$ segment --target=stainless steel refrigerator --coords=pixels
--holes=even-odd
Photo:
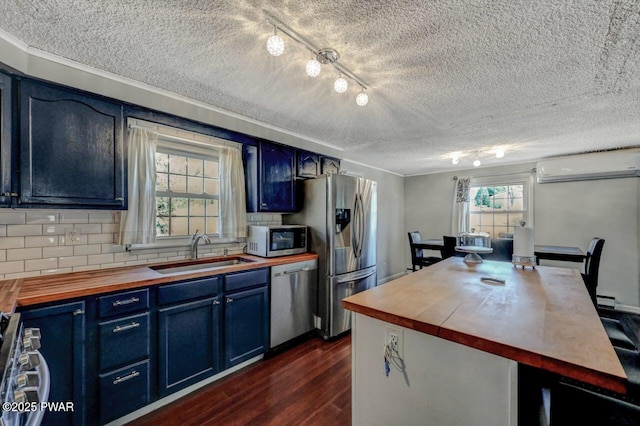
[[[285,223],[308,225],[310,232],[310,250],[319,255],[318,268],[318,302],[316,324],[325,340],[351,329],[350,314],[340,306],[342,299],[356,293],[376,286],[377,183],[363,178],[335,174],[331,174],[304,181],[304,207],[299,213],[282,216]]]

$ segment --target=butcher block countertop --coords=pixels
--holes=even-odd
[[[471,269],[458,257],[453,257],[385,284],[349,297],[342,301],[345,308],[377,319],[436,336],[525,364],[620,393],[626,393],[626,375],[597,314],[578,270],[544,266],[522,269],[506,262],[486,261]],[[479,280],[483,277],[494,277],[505,280],[504,284]]]
[[[26,306],[86,296],[195,278],[274,266],[302,261],[317,259],[317,254],[307,253],[303,254],[271,258],[264,258],[248,255],[230,255],[226,257],[204,258],[197,261],[189,261],[165,262],[161,264],[152,264],[50,275],[0,281],[0,311],[5,312],[13,312],[16,306]],[[214,270],[210,269],[168,273],[161,273],[151,268],[161,265],[163,268],[198,263],[206,263],[216,260],[225,260],[234,258],[241,258],[249,261],[234,265],[218,267]]]

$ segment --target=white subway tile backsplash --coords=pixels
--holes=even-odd
[[[0,238],[0,249],[11,249],[24,248],[25,246],[25,241],[24,237],[2,237],[4,238]]]
[[[42,248],[25,248],[23,249],[14,249],[9,251],[7,255],[7,260],[10,261],[22,260],[31,259],[42,259]]]
[[[66,256],[62,257],[59,257],[59,268],[67,267],[71,267],[84,266],[88,264],[87,256]]]
[[[32,210],[21,212],[8,209],[0,209],[0,279],[6,279],[78,271],[87,271],[127,265],[141,265],[161,262],[190,259],[191,253],[186,244],[183,248],[153,248],[126,253],[124,246],[116,244],[118,235],[121,212],[88,211]],[[243,242],[199,247],[200,253],[204,256],[222,255],[224,248],[229,248],[229,254],[242,253]],[[65,231],[68,227],[80,230],[80,241],[72,245],[65,245]],[[281,223],[281,214],[251,214],[257,221],[277,224]]]
[[[90,213],[89,216],[89,223],[113,223],[114,221],[113,215],[110,211],[109,213]]]
[[[40,271],[28,271],[30,272],[11,273],[7,274],[6,273],[4,278],[7,279],[12,279],[23,278],[40,275]]]
[[[65,233],[65,229],[70,228],[74,227],[73,226],[68,224],[57,224],[53,225],[47,224],[48,225],[43,225],[43,235],[64,235]]]
[[[39,224],[58,223],[58,214],[56,213],[34,211],[32,212],[26,212],[26,224]]]
[[[113,263],[114,259],[114,255],[112,254],[97,254],[93,255],[89,255],[87,256],[88,260],[87,264],[90,265],[97,265],[109,263]]]
[[[113,234],[89,234],[88,237],[88,244],[100,244],[113,243]]]
[[[30,236],[25,238],[25,247],[50,247],[58,245],[58,236]]]
[[[30,260],[25,260],[24,271],[39,271],[47,269],[54,269],[58,268],[58,258],[42,258],[44,259]]]
[[[74,224],[74,228],[80,229],[81,233],[84,234],[98,234],[102,232],[102,228],[101,224],[97,223],[92,223],[94,224]]]
[[[100,254],[102,253],[101,246],[100,244],[89,245],[85,244],[82,244],[73,246],[74,248],[74,255],[89,255]]]
[[[0,212],[0,224],[8,225],[19,224],[26,224],[26,213],[22,212],[15,212],[8,210],[10,211],[4,211]]]
[[[102,230],[100,231],[103,233],[115,233],[119,232],[119,224],[113,223],[105,223],[101,225]]]
[[[7,274],[20,272],[24,272],[24,261],[20,260],[21,261],[15,261],[3,262],[0,266],[0,272],[6,275]]]
[[[23,236],[42,235],[43,226],[39,224],[30,224],[28,225],[7,225],[7,237],[16,236]]]
[[[72,223],[76,224],[83,223],[88,223],[88,219],[89,215],[88,213],[76,212],[64,212],[59,214],[59,219],[60,223]]]
[[[44,247],[42,252],[42,256],[46,258],[47,257],[68,257],[73,256],[73,246],[56,246],[54,247]]]

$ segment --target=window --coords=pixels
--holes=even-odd
[[[478,232],[486,232],[490,234],[492,238],[496,238],[514,233],[514,227],[519,226],[525,216],[524,197],[524,184],[516,184],[512,185],[492,186],[471,186],[469,202],[470,206],[469,210],[470,218],[469,223],[471,228]]]
[[[219,197],[220,185],[219,166],[217,150],[212,148],[205,149],[186,143],[176,142],[158,135],[158,143],[156,151],[156,237],[189,236],[197,231],[211,235],[218,235],[220,227],[220,202]]]

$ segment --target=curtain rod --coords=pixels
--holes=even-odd
[[[533,174],[537,172],[537,168],[533,168],[529,171],[514,172],[495,174],[481,175],[473,176],[473,175],[468,177],[474,178],[478,178],[504,176],[521,174],[529,172],[529,173]],[[458,180],[458,176],[453,176],[452,180]]]
[[[153,132],[163,137],[211,148],[212,147],[218,147],[222,146],[240,149],[241,143],[230,141],[212,136],[196,133],[158,124],[135,119],[129,119],[128,124],[128,128],[136,128]],[[197,137],[207,139],[208,141],[194,139]],[[181,133],[189,133],[189,135],[180,136]],[[187,136],[193,135],[193,139]]]

